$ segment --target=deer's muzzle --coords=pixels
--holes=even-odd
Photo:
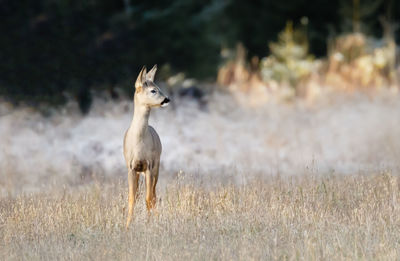
[[[161,103],[161,106],[164,107],[168,105],[170,101],[170,99],[166,97]]]

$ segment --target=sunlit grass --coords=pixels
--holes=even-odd
[[[227,184],[210,187],[202,186],[199,182],[176,179],[169,182],[165,189],[159,193],[160,199],[155,213],[148,217],[142,194],[135,209],[135,217],[128,232],[124,227],[126,199],[126,184],[92,184],[78,188],[67,188],[11,198],[3,197],[0,201],[0,260],[7,260],[159,260],[208,260],[213,259],[224,260],[239,259],[244,260],[299,259],[312,260],[355,259],[393,260],[400,256],[400,181],[398,176],[390,174],[316,177],[310,175],[285,179],[274,177],[254,180],[244,185]]]

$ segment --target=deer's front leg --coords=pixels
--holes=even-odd
[[[130,169],[128,173],[128,182],[129,190],[128,209],[128,215],[127,219],[126,228],[128,228],[132,218],[133,212],[133,210],[137,194],[137,190],[138,186],[139,175],[131,169]]]

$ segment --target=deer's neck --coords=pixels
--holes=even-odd
[[[139,103],[135,101],[134,114],[133,119],[131,123],[131,129],[136,138],[143,138],[146,132],[148,127],[148,123],[150,112],[150,107],[142,105]]]

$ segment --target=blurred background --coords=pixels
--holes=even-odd
[[[292,0],[283,1],[195,0],[153,1],[121,0],[117,1],[101,0],[74,1],[60,0],[0,0],[0,166],[0,186],[2,193],[38,188],[44,184],[78,184],[115,175],[125,177],[122,149],[122,137],[132,118],[133,84],[141,67],[158,64],[157,83],[169,93],[174,102],[168,109],[153,111],[151,122],[159,132],[164,146],[162,170],[172,177],[178,170],[199,174],[239,177],[235,173],[299,174],[304,172],[327,173],[336,172],[347,173],[389,170],[398,170],[400,155],[399,79],[400,3],[394,0],[352,0],[320,1]]]
[[[400,17],[400,4],[393,0],[355,0],[319,1],[311,2],[303,0],[273,1],[199,0],[151,1],[122,0],[118,1],[95,0],[87,1],[48,0],[32,1],[18,1],[2,0],[0,4],[1,24],[0,94],[14,102],[22,101],[35,105],[41,102],[52,104],[66,103],[66,92],[78,98],[80,103],[86,103],[91,90],[108,90],[112,93],[118,86],[131,95],[130,88],[138,70],[145,64],[149,66],[157,63],[163,70],[158,80],[165,80],[176,73],[183,72],[188,77],[211,82],[217,78],[219,67],[226,65],[228,59],[239,58],[253,66],[253,71],[261,71],[262,80],[266,82],[271,79],[297,84],[312,73],[321,70],[325,73],[340,73],[351,85],[355,80],[362,85],[389,85],[395,80],[396,42],[399,38],[398,25]],[[221,75],[223,83],[229,83],[240,75]],[[239,42],[244,50],[238,58],[236,49]],[[377,74],[372,77],[360,78],[365,73]],[[347,72],[350,64],[356,72]],[[323,65],[316,64],[319,59],[323,59]]]

